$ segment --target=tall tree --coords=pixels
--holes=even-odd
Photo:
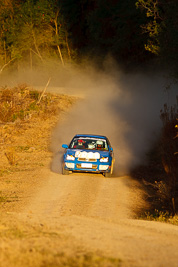
[[[106,52],[104,53],[110,52],[113,56],[117,58],[120,63],[126,62],[130,63],[144,61],[146,56],[144,50],[144,41],[141,36],[140,25],[144,21],[143,18],[136,9],[134,0],[120,1],[97,0],[96,9],[92,12],[90,14],[88,19],[90,28],[91,38],[95,44],[94,45],[102,48]]]
[[[177,68],[178,66],[178,10],[178,6],[177,1],[173,0],[161,0],[163,1],[155,0],[140,0],[136,2],[136,6],[142,10],[145,14],[147,18],[147,22],[141,26],[143,31],[148,33],[149,37],[145,45],[145,49],[150,51],[155,54],[158,55],[162,63],[174,69],[178,76]]]
[[[0,55],[1,65],[3,66],[10,62],[29,60],[31,66],[45,61],[46,58],[54,57],[59,58],[64,66],[64,61],[68,60],[72,55],[67,37],[67,33],[62,15],[56,1],[48,0],[40,0],[12,1],[9,0],[4,2],[0,2],[0,22],[1,20],[0,29]]]
[[[134,62],[144,62],[150,54],[145,51],[144,46],[145,41],[141,33],[140,24],[145,23],[145,17],[135,8],[135,0],[118,1],[114,0],[91,0],[93,1],[83,0],[76,1],[72,0],[58,0],[61,5],[67,24],[69,30],[72,34],[73,45],[78,49],[79,53],[87,53],[91,56],[100,54],[102,57],[109,53],[113,55],[119,62],[128,65]]]
[[[93,4],[94,6],[96,0],[89,0],[91,1],[85,0],[81,0],[77,1],[73,0],[68,0],[62,1],[64,0],[58,0],[58,3],[65,18],[65,22],[68,30],[70,33],[70,37],[72,37],[73,45],[74,47],[79,49],[80,50],[88,45],[88,24],[87,20],[88,14],[93,7]]]

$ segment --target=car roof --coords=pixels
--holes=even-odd
[[[73,137],[91,137],[89,138],[93,137],[94,138],[107,139],[106,136],[99,135],[91,134],[78,134]]]

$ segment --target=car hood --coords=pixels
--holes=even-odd
[[[77,158],[84,158],[95,159],[99,159],[103,157],[108,157],[109,155],[109,151],[103,151],[93,150],[77,149],[67,149],[67,154],[72,155]]]

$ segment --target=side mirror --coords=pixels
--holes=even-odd
[[[113,152],[113,148],[111,146],[110,151]]]
[[[62,147],[67,149],[68,147],[68,145],[67,144],[63,144]]]

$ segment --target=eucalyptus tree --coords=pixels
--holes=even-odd
[[[163,63],[171,69],[172,67],[176,75],[178,78],[178,73],[177,69],[178,65],[178,15],[177,17],[178,11],[178,6],[177,1],[173,0],[161,0],[163,1],[155,0],[138,0],[136,3],[137,8],[139,8],[146,15],[147,19],[145,24],[141,25],[143,33],[147,32],[149,36],[145,44],[145,49],[150,51],[152,53],[157,55],[161,61]]]
[[[60,60],[63,65],[65,61],[70,59],[72,54],[70,48],[67,37],[67,33],[60,9],[56,2],[49,0],[27,0],[25,1],[7,0],[5,1],[0,1],[0,59],[2,68],[13,61],[15,65],[25,61],[29,64],[32,68],[34,64],[41,64],[45,63],[45,60],[52,57]]]
[[[62,25],[62,16],[60,16],[59,10],[53,1],[49,0],[41,0],[35,1],[31,0],[27,0],[21,7],[21,12],[16,16],[20,17],[21,24],[17,26],[18,34],[16,39],[15,43],[21,53],[25,54],[29,53],[30,62],[31,66],[33,58],[38,59],[42,62],[44,62],[45,58],[50,58],[48,57],[59,55],[62,64],[64,64],[63,53],[65,49],[66,54],[67,48],[65,42],[65,31]]]
[[[0,73],[12,60],[12,58],[9,58],[9,53],[8,49],[9,45],[8,41],[9,37],[9,25],[12,18],[11,14],[12,14],[14,10],[13,5],[13,1],[11,0],[1,0],[0,3],[0,63],[1,67],[0,68]]]

